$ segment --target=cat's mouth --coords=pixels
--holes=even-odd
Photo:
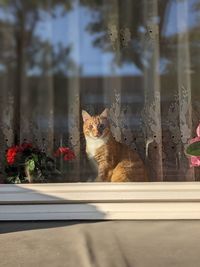
[[[106,137],[107,136],[107,132],[105,131],[101,132],[103,133],[98,132],[100,133],[96,133],[94,136],[94,133],[90,133],[90,137],[95,140],[100,139],[102,139]]]
[[[95,140],[104,138],[105,134],[103,133],[96,133],[95,135],[92,133],[90,133],[89,136],[93,139]]]
[[[98,139],[102,137],[102,135],[99,135],[95,136],[91,135],[89,136],[95,140]]]

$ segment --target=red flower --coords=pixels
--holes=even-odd
[[[7,163],[10,165],[14,164],[15,162],[16,157],[19,152],[23,152],[23,151],[33,147],[31,143],[22,143],[19,147],[18,145],[10,147],[7,151],[6,155]]]
[[[67,147],[59,147],[54,154],[55,157],[58,157],[62,155],[65,156],[62,158],[66,161],[75,159],[75,156],[74,152]]]
[[[22,143],[20,147],[23,151],[29,149],[33,148],[33,145],[30,143],[24,143],[26,142]]]
[[[14,147],[10,147],[7,152],[6,154],[6,158],[9,165],[15,164],[14,163],[18,152],[21,152],[21,148],[18,146],[12,146]]]

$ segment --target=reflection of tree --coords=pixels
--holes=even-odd
[[[5,29],[0,32],[1,36],[1,40],[5,40],[6,44],[0,55],[1,63],[5,63],[10,64],[15,67],[18,72],[17,74],[18,80],[17,84],[21,87],[22,79],[21,75],[24,75],[25,69],[28,70],[32,67],[36,65],[40,68],[40,64],[39,59],[43,53],[48,53],[53,59],[53,61],[66,61],[66,59],[69,55],[70,49],[69,47],[65,48],[61,46],[55,51],[54,47],[48,42],[43,40],[40,36],[35,34],[35,30],[37,25],[39,21],[42,21],[44,16],[51,14],[56,17],[56,10],[58,7],[62,7],[62,11],[66,11],[72,8],[71,1],[53,0],[49,6],[47,1],[39,1],[29,0],[25,1],[21,0],[5,0],[1,2],[0,9],[7,15],[8,19],[6,21],[3,15],[0,19],[1,29]],[[57,56],[59,60],[55,58]]]
[[[49,41],[42,41],[38,38],[35,38],[35,44],[31,43],[31,51],[33,51],[33,53],[31,53],[27,59],[27,71],[29,71],[34,75],[39,75],[37,74],[44,75],[60,75],[65,76],[72,73],[77,70],[78,66],[75,63],[71,58],[70,55],[71,51],[71,47],[70,45],[66,47],[61,43],[56,44],[52,45]]]
[[[19,110],[21,93],[24,92],[26,75],[32,70],[32,74],[42,75],[45,74],[66,74],[66,69],[73,71],[76,67],[72,60],[69,58],[70,51],[70,47],[65,47],[59,44],[58,47],[53,46],[50,42],[46,40],[40,35],[36,33],[36,29],[38,22],[42,21],[46,16],[51,14],[53,18],[57,15],[63,15],[72,8],[72,0],[65,1],[61,0],[44,1],[26,0],[1,0],[0,7],[0,39],[2,40],[0,46],[0,64],[1,68],[0,71],[3,70],[11,77],[15,80],[14,86],[15,112],[15,133],[19,132],[20,111]]]
[[[114,1],[92,0],[81,0],[80,3],[94,13],[93,20],[89,22],[87,28],[88,32],[94,36],[93,41],[93,45],[100,48],[104,51],[109,51],[115,53],[116,59],[118,55],[116,50],[113,49],[112,43],[109,38],[109,28],[108,30],[109,23],[114,23],[116,27],[115,31],[128,28],[131,34],[131,40],[128,46],[124,49],[120,49],[120,61],[117,63],[129,62],[133,63],[142,70],[143,68],[144,56],[144,42],[148,43],[150,36],[148,36],[148,25],[145,24],[144,15],[144,10],[152,1],[131,1],[127,0],[121,1]],[[177,52],[180,46],[184,45],[184,33],[181,33],[183,38],[178,42],[178,33],[167,36],[165,34],[166,24],[170,23],[169,5],[171,5],[173,1],[161,0],[163,1],[158,1],[158,18],[153,17],[149,18],[150,22],[154,20],[159,21],[159,30],[160,56],[164,71],[170,75],[177,75]],[[192,63],[191,67],[194,69],[199,68],[199,39],[200,35],[198,26],[189,29],[188,36],[189,36],[190,56],[190,60]],[[198,12],[200,9],[200,5],[197,0],[193,6],[193,12]],[[115,32],[116,36],[120,37],[120,34]]]
[[[182,32],[181,35],[181,39],[179,39],[179,43],[177,42],[179,33],[166,37],[163,38],[163,44],[162,56],[168,59],[168,72],[172,73],[176,73],[177,71],[177,45],[181,46],[185,45],[187,41],[185,37],[187,34],[189,37],[188,41],[189,43],[188,44],[190,48],[190,60],[192,64],[191,67],[191,72],[193,68],[194,69],[199,68],[199,59],[198,54],[199,56],[199,40],[200,36],[199,27],[196,26],[190,29],[189,28],[189,32]]]
[[[99,47],[105,51],[113,51],[112,44],[109,39],[109,32],[108,25],[114,23],[118,32],[119,32],[118,36],[120,36],[120,31],[128,29],[130,30],[131,40],[130,44],[126,48],[120,50],[121,54],[120,53],[121,61],[117,63],[131,62],[141,69],[143,68],[143,56],[144,52],[143,41],[145,38],[148,42],[149,34],[149,28],[144,21],[144,11],[145,5],[147,5],[149,1],[131,1],[127,0],[121,1],[120,0],[116,1],[90,0],[81,0],[81,4],[85,6],[94,12],[94,18],[92,22],[90,22],[87,28],[88,31],[95,36],[93,42],[94,46]],[[166,11],[169,1],[163,0],[158,3],[160,19],[159,17],[160,32],[162,31],[162,27],[164,22],[164,15]],[[152,20],[154,20],[157,18],[153,17]]]

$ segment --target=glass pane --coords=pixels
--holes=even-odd
[[[200,0],[194,0],[161,0],[124,1],[86,0],[58,0],[28,1],[1,0],[0,7],[0,102],[2,111],[0,115],[0,141],[1,183],[98,182],[190,181],[200,180],[199,168],[200,164],[200,131],[198,127],[200,120],[200,95],[199,84],[200,58],[199,36],[200,28],[199,19]]]

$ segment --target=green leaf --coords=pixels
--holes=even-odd
[[[16,177],[17,176],[8,176],[6,179],[6,183],[13,184],[15,183]]]
[[[20,176],[17,176],[14,183],[16,184],[20,184],[21,182],[20,178],[18,177]]]
[[[36,163],[38,162],[38,156],[39,155],[35,154],[32,153],[31,155],[33,160],[34,160],[35,164]]]
[[[33,159],[29,159],[31,160],[28,160],[26,164],[27,164],[29,171],[34,171],[35,167],[35,163]]]
[[[186,154],[193,156],[200,156],[200,142],[195,142],[191,144],[187,147],[186,151]]]

